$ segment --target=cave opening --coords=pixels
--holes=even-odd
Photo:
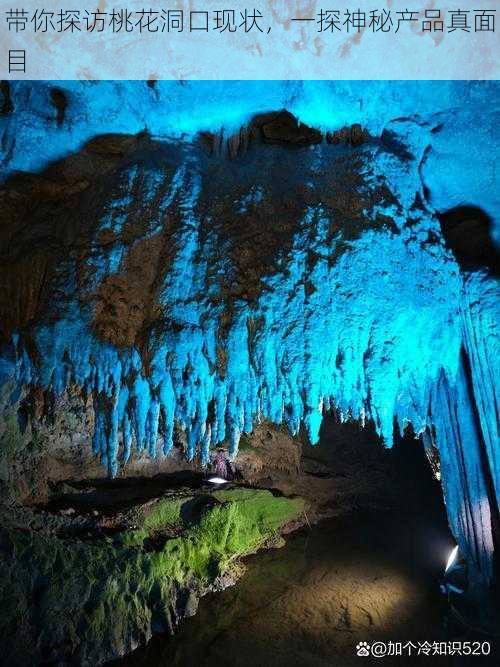
[[[467,270],[474,270],[482,267],[490,271],[496,276],[500,275],[500,251],[493,237],[493,222],[490,216],[480,207],[472,205],[462,205],[450,209],[438,214],[442,232],[446,243],[455,256],[461,267]]]

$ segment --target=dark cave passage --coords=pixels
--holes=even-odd
[[[465,205],[453,208],[442,213],[438,217],[440,222],[443,235],[448,246],[452,251],[462,268],[472,270],[485,267],[495,275],[500,275],[500,253],[492,237],[492,231],[493,223],[489,216],[479,207],[470,205]]]
[[[185,489],[198,490],[202,487],[204,476],[202,472],[187,470],[170,473],[160,474],[150,478],[144,477],[130,477],[122,479],[91,479],[73,483],[69,486],[63,484],[55,485],[53,494],[48,502],[34,505],[36,509],[53,513],[59,512],[85,514],[99,513],[112,515],[118,511],[123,511],[129,509],[142,502],[146,502],[159,497],[166,492],[174,493]]]

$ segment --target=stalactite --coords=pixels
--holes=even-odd
[[[236,456],[240,434],[251,431],[254,421],[263,418],[286,425],[296,434],[303,423],[312,444],[317,442],[324,408],[336,406],[344,415],[373,420],[388,446],[392,443],[394,415],[402,426],[410,419],[419,431],[426,422],[425,406],[431,384],[437,380],[442,369],[452,378],[457,372],[460,341],[458,318],[460,283],[456,266],[440,245],[426,249],[405,224],[408,213],[403,208],[411,201],[409,183],[418,188],[418,176],[409,170],[402,183],[390,182],[391,190],[400,197],[399,212],[393,205],[389,211],[379,206],[366,213],[366,230],[355,243],[343,248],[341,236],[331,238],[332,219],[320,202],[307,208],[296,230],[282,269],[262,278],[263,287],[258,302],[249,304],[243,299],[233,301],[227,331],[221,332],[221,317],[225,306],[215,288],[206,296],[207,270],[214,239],[200,239],[202,222],[197,207],[203,180],[200,165],[190,155],[166,185],[155,169],[139,174],[135,164],[124,176],[125,188],[132,188],[139,177],[149,184],[144,205],[158,201],[153,220],[164,220],[175,205],[181,219],[172,240],[177,249],[164,278],[159,297],[165,324],[163,332],[150,334],[148,370],[138,350],[119,348],[99,340],[92,328],[92,311],[76,301],[74,284],[66,285],[68,304],[60,321],[40,326],[34,334],[40,364],[27,364],[25,349],[18,349],[18,382],[24,385],[33,372],[38,383],[59,393],[71,382],[81,386],[94,395],[95,422],[94,449],[115,475],[122,442],[122,459],[129,458],[132,438],[138,450],[156,457],[160,413],[162,417],[161,448],[165,454],[171,449],[174,420],[187,431],[188,457],[193,458],[198,452],[206,463],[210,445],[229,438],[231,455]],[[366,189],[375,189],[400,160],[394,154],[367,152],[365,162],[373,161]],[[102,229],[115,224],[113,215],[124,225],[123,206],[133,208],[132,198],[127,195],[103,217]],[[120,264],[99,261],[100,270],[91,279],[96,285],[118,271]],[[306,162],[310,169],[326,168],[332,158],[320,151]],[[377,229],[373,222],[381,212],[391,214],[396,230]],[[436,223],[424,210],[420,214],[419,234],[422,239]],[[216,352],[224,348],[224,370]],[[249,322],[259,322],[249,339]],[[220,271],[230,273],[232,269],[227,261]],[[209,404],[215,405],[209,417]]]
[[[350,150],[358,162],[351,172],[361,179],[344,187],[345,149],[323,143],[280,158],[281,147],[267,146],[265,159],[253,163],[249,152],[240,165],[237,154],[207,157],[194,143],[164,144],[150,161],[130,158],[119,174],[119,191],[103,204],[83,268],[75,264],[58,287],[58,316],[44,319],[31,331],[30,352],[25,337],[14,334],[0,356],[0,380],[16,380],[14,402],[27,384],[60,393],[72,383],[92,395],[95,414],[93,447],[113,477],[134,451],[147,451],[151,457],[169,455],[175,424],[186,432],[188,457],[207,463],[211,446],[227,440],[232,457],[237,455],[239,438],[263,418],[285,425],[295,434],[303,425],[313,446],[318,440],[324,410],[331,408],[364,422],[371,419],[388,447],[392,444],[395,420],[401,430],[411,421],[416,432],[435,430],[448,511],[455,534],[483,579],[490,580],[494,525],[500,491],[498,420],[498,281],[483,272],[463,275],[450,252],[444,246],[435,212],[426,205],[420,173],[427,129],[411,121],[400,121],[397,128],[407,147],[375,141]],[[149,290],[156,293],[142,325],[133,330],[133,344],[127,346],[128,329],[118,341],[112,338],[123,323],[118,314],[106,330],[106,307],[95,307],[103,284],[126,301],[127,284],[109,282],[130,270],[130,254],[141,242],[156,259]],[[231,225],[234,217],[238,231],[250,223],[250,215],[279,234],[279,252],[265,257],[266,241],[257,258],[266,269],[256,276],[248,271],[244,256],[253,238],[240,240]],[[350,188],[356,192],[353,210],[340,209],[339,201]],[[141,225],[146,227],[131,240],[123,241],[126,228]],[[228,200],[232,206],[229,220],[218,219]],[[258,289],[242,294],[242,276]],[[111,241],[99,243],[104,233]]]

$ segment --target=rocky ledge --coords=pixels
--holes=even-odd
[[[3,649],[8,661],[15,665],[54,664],[97,665],[131,651],[151,638],[154,632],[173,632],[180,619],[196,612],[199,597],[210,591],[223,589],[234,582],[243,571],[237,559],[262,547],[280,543],[280,531],[298,523],[305,507],[303,499],[274,496],[270,491],[239,487],[222,490],[177,490],[123,511],[106,515],[96,509],[80,515],[71,507],[55,513],[26,510],[11,511],[3,516],[0,543],[2,618]]]

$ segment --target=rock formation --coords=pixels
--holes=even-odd
[[[463,109],[455,122],[450,84],[436,85],[425,106],[412,83],[396,87],[392,98],[354,108],[349,123],[344,106],[328,115],[320,95],[340,104],[341,92],[308,86],[293,96],[289,89],[264,87],[262,100],[244,98],[237,122],[217,124],[216,102],[211,98],[211,118],[186,111],[200,94],[193,84],[157,93],[140,84],[68,84],[67,89],[43,84],[11,84],[0,89],[3,184],[1,190],[0,267],[1,387],[4,417],[1,433],[8,463],[1,468],[5,485],[23,482],[16,460],[30,465],[25,446],[37,449],[37,433],[72,399],[75,432],[86,438],[110,476],[126,474],[126,467],[146,452],[160,463],[172,452],[176,432],[184,434],[186,459],[204,466],[214,446],[227,443],[232,459],[237,458],[239,440],[262,419],[287,426],[293,435],[303,427],[314,446],[325,411],[336,410],[344,417],[372,423],[389,448],[395,431],[411,423],[441,476],[450,524],[477,585],[492,585],[495,551],[499,536],[500,465],[498,447],[499,307],[498,248],[494,243],[499,212],[486,144],[498,145],[499,88],[493,84],[455,84]],[[289,110],[267,111],[268,100],[289,100],[288,110],[308,109],[300,119]],[[464,129],[478,99],[488,113],[472,116],[484,126]],[[470,160],[484,169],[470,180],[470,191],[462,192]],[[456,218],[446,212],[462,205],[477,207]],[[147,99],[141,114],[133,95]],[[110,134],[109,109],[119,133]],[[348,94],[370,97],[357,85]],[[410,114],[407,95],[417,106]]]

